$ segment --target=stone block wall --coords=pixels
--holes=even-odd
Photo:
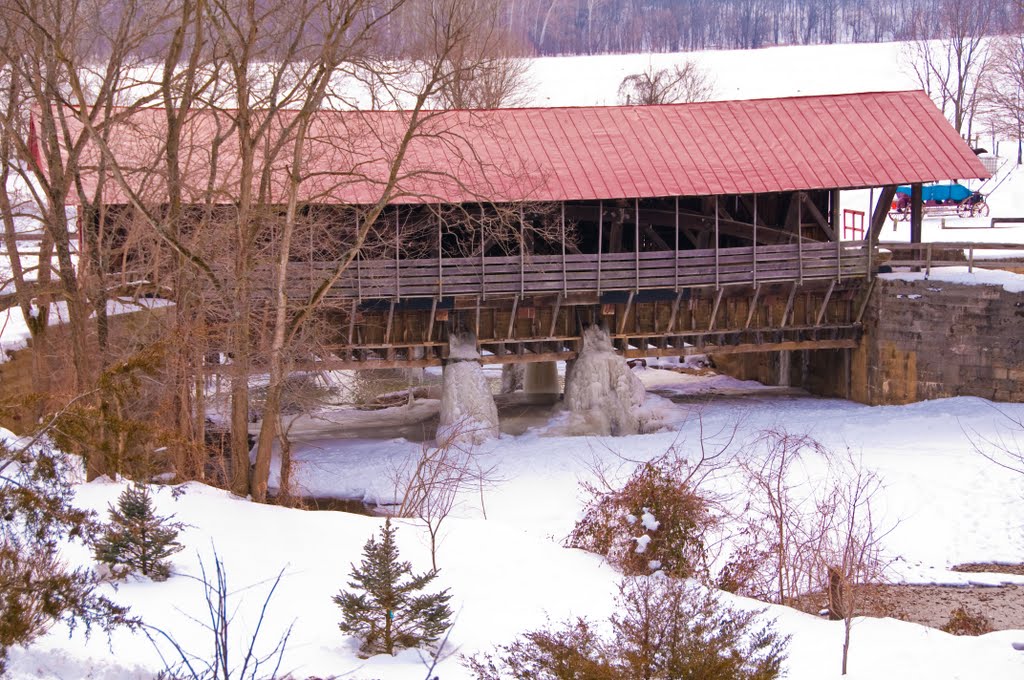
[[[725,372],[738,378],[758,380],[767,384],[787,383],[805,388],[814,394],[844,398],[871,405],[898,404],[955,396],[977,396],[996,401],[1024,402],[1024,293],[1007,292],[1002,286],[956,284],[937,280],[909,281],[881,278],[877,280],[863,318],[864,331],[860,346],[853,350],[794,351],[782,362],[778,352],[719,358],[715,363]]]
[[[864,319],[864,341],[852,354],[852,399],[871,404],[893,404],[953,396],[976,396],[998,401],[1024,401],[1024,293],[1006,291],[1002,286],[958,284],[935,280],[919,281],[878,279]]]

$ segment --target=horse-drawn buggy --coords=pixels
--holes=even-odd
[[[955,182],[948,184],[927,185],[922,187],[923,215],[927,217],[939,217],[952,216],[963,217],[988,216],[989,210],[984,194]],[[899,186],[888,216],[895,222],[910,220],[911,212],[911,188],[907,186]]]

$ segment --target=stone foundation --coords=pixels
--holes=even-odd
[[[959,284],[936,280],[916,281],[878,279],[863,318],[864,334],[859,347],[853,350],[793,351],[788,361],[790,383],[820,395],[847,398],[870,405],[897,404],[955,396],[977,396],[995,401],[1024,402],[1024,293],[1009,292],[1000,286]],[[780,352],[716,357],[716,364],[722,371],[739,378],[758,380],[766,384],[786,384],[785,370],[780,371]]]

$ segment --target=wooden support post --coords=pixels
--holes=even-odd
[[[358,301],[353,299],[350,314],[350,317],[348,335],[348,343],[350,352],[354,341],[355,326],[358,307]]]
[[[753,196],[753,229],[752,252],[752,280],[755,286],[757,285],[757,211],[758,205],[757,196],[756,192]]]
[[[801,203],[806,206],[811,216],[830,240],[837,240],[837,233],[833,231],[831,226],[811,199],[805,192],[801,192]]]
[[[479,339],[480,335],[480,328],[481,306],[481,299],[478,295],[476,299],[475,320],[475,324],[474,333],[476,338]]]
[[[506,335],[506,339],[513,339],[513,332],[515,328],[516,315],[518,310],[519,296],[514,296],[513,304],[509,324],[508,331]]]
[[[668,326],[665,333],[670,334],[674,332],[677,317],[683,294],[680,290],[676,296],[672,309]]]
[[[718,288],[714,301],[712,312],[709,323],[709,331],[715,330],[718,313],[724,290],[724,288]]]
[[[361,249],[355,253],[356,269],[357,297],[361,302],[362,298],[362,286],[361,263]],[[355,215],[355,232],[358,244],[359,224],[359,214],[357,209]],[[313,255],[313,230],[310,230],[310,262],[312,265]],[[310,275],[310,284],[312,288],[313,277]]]
[[[597,273],[597,294],[600,298],[601,290],[601,283],[602,261],[601,261],[603,249],[603,200],[599,200],[599,206],[598,229],[598,250]]]
[[[635,290],[639,291],[640,272],[639,257],[640,235],[640,224],[639,201],[638,197],[635,201],[635,242],[634,246],[635,254]]]
[[[396,304],[394,298],[390,302],[388,317],[386,327],[384,339],[385,344],[391,345],[391,337],[393,326],[395,307]]]
[[[791,287],[790,291],[780,324],[780,328],[784,328],[787,324],[792,311],[798,286],[798,285],[795,281]]]
[[[922,243],[923,204],[923,192],[921,183],[916,183],[911,185],[911,228],[910,243]]]
[[[481,249],[481,280],[482,294],[485,300],[486,298],[486,252],[485,254],[486,246],[484,219],[485,216],[483,204],[480,207],[480,227]]]
[[[628,317],[631,310],[635,292],[631,291],[627,300],[627,303],[622,317],[619,324],[618,333],[620,335],[624,333],[625,328]]]
[[[427,335],[426,342],[432,342],[433,330],[435,321],[437,302],[437,298],[433,298],[432,302],[430,314],[430,318],[427,331]]]
[[[717,291],[720,287],[719,254],[719,198],[716,194],[715,199],[715,227],[714,232],[715,244],[714,248],[715,260],[715,287]]]
[[[864,299],[861,304],[854,322],[860,324],[865,313],[877,279],[872,279],[869,284]]]
[[[565,202],[562,200],[561,207],[561,218],[560,222],[561,236],[561,261],[562,267],[563,293],[567,293],[567,268],[566,257],[565,234]]]
[[[438,297],[443,297],[443,254],[442,231],[442,218],[439,206],[437,216],[437,232],[438,254]]]
[[[550,331],[547,337],[555,337],[555,335],[557,324],[558,316],[563,299],[563,295],[559,294],[556,299],[556,303],[553,310]]]
[[[361,302],[362,298],[362,286],[361,263],[361,252],[356,252],[356,268],[357,290],[357,297]],[[310,277],[311,282],[313,277]]]
[[[750,303],[747,318],[743,329],[749,329],[755,313],[761,290],[761,285],[757,284],[754,291],[754,295]]]
[[[395,209],[396,218],[395,221],[395,283],[396,281],[395,297],[399,300],[401,296],[400,263],[400,227],[398,206],[396,204]]]
[[[821,326],[829,301],[836,285],[836,281],[832,280],[824,297],[816,319],[815,326]]]
[[[676,195],[674,202],[675,229],[674,248],[674,262],[675,284],[675,290],[679,291],[679,236],[680,232],[679,217],[679,197]]]
[[[974,248],[972,244],[969,249],[968,260],[968,269],[969,273],[973,273],[974,253]]]
[[[526,244],[525,237],[524,214],[523,206],[520,205],[519,213],[520,231],[520,295],[525,294],[525,252]]]
[[[836,280],[840,282],[842,281],[841,255],[842,249],[842,243],[840,239],[837,239],[835,243],[836,243]]]
[[[802,245],[803,238],[802,233],[802,210],[803,196],[801,191],[801,199],[798,203],[797,212],[797,226],[798,266],[798,281],[802,286],[803,280],[803,268]]]
[[[870,242],[873,246],[878,243],[879,237],[888,215],[891,208],[892,201],[896,193],[897,186],[893,185],[889,185],[882,188],[879,193],[878,199],[871,217],[870,230]]]
[[[930,272],[932,264],[932,245],[930,242],[926,247],[926,277],[930,276]]]
[[[841,233],[841,193],[839,189],[834,189],[830,191],[830,211],[831,225],[837,241],[842,240]]]

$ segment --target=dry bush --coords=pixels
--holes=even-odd
[[[708,571],[710,534],[719,526],[718,499],[699,487],[712,463],[705,456],[693,465],[673,447],[653,460],[639,463],[625,483],[618,487],[601,471],[597,471],[598,483],[583,482],[583,489],[589,496],[583,515],[566,540],[567,547],[577,548],[603,555],[614,565],[628,575],[648,574],[660,570],[670,576],[681,578],[706,575]],[[723,448],[712,456],[724,455]]]
[[[600,637],[588,622],[582,619],[557,629],[545,629],[528,633],[509,645],[501,647],[498,656],[487,655],[467,660],[467,665],[479,680],[514,678],[537,680],[588,679],[655,680],[698,677],[702,680],[769,680],[779,677],[788,639],[774,631],[772,624],[758,626],[758,612],[740,611],[722,604],[711,591],[670,578],[656,576],[625,579],[619,586],[616,611],[609,619],[613,635],[607,639]]]
[[[981,613],[969,610],[963,606],[959,606],[951,611],[949,619],[946,624],[942,626],[941,630],[959,636],[979,636],[993,631],[992,623],[988,617]]]
[[[825,541],[826,528],[835,513],[836,491],[828,485],[814,484],[809,479],[798,484],[794,474],[803,467],[806,458],[813,457],[828,461],[832,454],[824,446],[806,434],[788,432],[783,429],[768,429],[759,433],[747,448],[764,450],[763,455],[746,457],[739,465],[747,486],[747,500],[741,514],[743,526],[736,538],[736,549],[720,575],[718,584],[721,589],[773,603],[791,603],[803,593],[825,589],[824,574],[818,559]]]
[[[419,519],[424,524],[429,536],[433,571],[438,571],[437,555],[440,539],[441,526],[454,508],[459,496],[465,493],[477,493],[481,510],[486,518],[484,491],[496,482],[495,466],[484,464],[477,448],[471,444],[471,438],[463,436],[475,426],[468,418],[455,425],[447,438],[438,441],[436,446],[423,445],[419,457],[390,472],[396,491],[396,498],[400,499],[398,508],[393,514],[398,517]]]

